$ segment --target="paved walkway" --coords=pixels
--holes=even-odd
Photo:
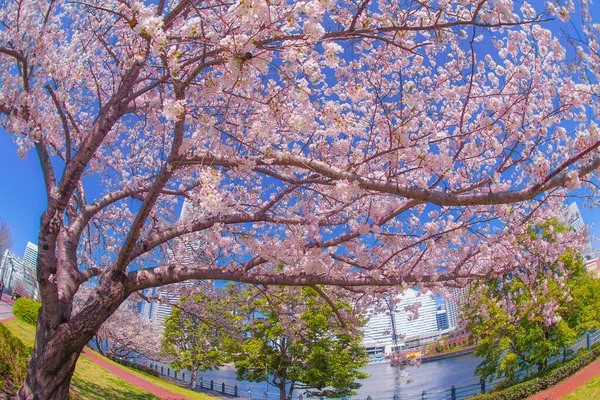
[[[108,370],[108,371],[133,385],[153,394],[161,399],[172,400],[186,400],[187,398],[181,395],[177,394],[155,385],[124,370],[112,364],[101,358],[97,354],[87,349],[83,349],[82,354],[97,364]]]
[[[586,367],[575,374],[556,385],[544,391],[530,397],[526,400],[558,400],[563,398],[574,391],[578,388],[583,385],[596,376],[600,374],[600,359],[598,359]]]
[[[12,308],[13,302],[10,297],[7,294],[3,293],[1,298],[0,299],[0,321],[5,321],[9,320],[14,319],[14,315],[12,313]]]
[[[187,400],[187,398],[183,396],[162,388],[151,383],[128,372],[104,360],[94,353],[84,348],[82,354],[94,362],[120,378],[143,390],[153,394],[158,397],[165,400]],[[13,301],[5,293],[0,300],[0,321],[7,321],[15,318],[14,317],[12,310]]]

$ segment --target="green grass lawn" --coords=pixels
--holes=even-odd
[[[138,399],[143,400],[153,400],[159,398],[115,376],[105,369],[94,363],[83,355],[78,360],[71,384],[71,399],[80,399],[103,400],[107,399],[124,400]],[[215,397],[185,389],[167,381],[142,372],[125,367],[106,359],[109,362],[124,370],[144,379],[160,387],[194,400],[206,400],[215,399]],[[35,335],[35,328],[17,319],[3,323],[12,334],[20,339],[26,346],[33,347]]]
[[[578,388],[577,390],[563,398],[563,400],[581,400],[600,399],[600,375],[593,378],[584,385]]]
[[[14,336],[18,338],[27,346],[33,348],[35,336],[35,327],[32,326],[23,322],[17,318],[7,322],[3,322],[3,324],[12,334]]]

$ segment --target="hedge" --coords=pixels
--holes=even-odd
[[[156,377],[160,376],[159,372],[147,366],[128,361],[119,358],[115,356],[108,356],[108,358],[117,363],[127,367],[145,372],[152,375]]]
[[[553,368],[534,378],[512,386],[497,392],[493,392],[477,395],[469,398],[469,400],[520,400],[542,391],[556,384],[566,378],[572,375],[595,360],[600,356],[600,346],[594,345],[591,350],[581,350],[577,356],[571,360],[560,364]]]
[[[2,384],[0,388],[0,398],[12,398],[18,389],[23,383],[26,375],[27,365],[32,353],[32,349],[24,345],[18,338],[14,337],[4,325],[0,324],[0,381]],[[1,396],[3,392],[7,397]]]
[[[18,318],[24,322],[35,326],[37,322],[39,310],[41,307],[41,303],[24,297],[22,297],[17,299],[14,303],[13,308],[13,314]]]

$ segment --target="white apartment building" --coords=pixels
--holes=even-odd
[[[450,330],[454,330],[458,328],[459,322],[458,316],[460,312],[460,308],[463,302],[465,301],[467,293],[467,288],[455,288],[451,290],[452,294],[452,298],[446,298],[445,302],[447,314],[448,325]]]
[[[364,336],[362,344],[371,355],[381,356],[391,354],[396,346],[403,348],[405,339],[437,331],[436,302],[430,294],[422,294],[409,288],[398,298],[399,302],[395,305],[390,304],[388,299],[384,300],[377,306],[372,307],[368,322],[363,329]],[[416,314],[409,308],[419,304]],[[375,312],[375,309],[383,309],[384,307],[386,311]]]
[[[7,249],[3,254],[0,264],[0,277],[6,288],[12,291],[18,291],[20,295],[34,299],[38,299],[39,293],[36,275],[37,257],[38,246],[28,241],[23,260]]]

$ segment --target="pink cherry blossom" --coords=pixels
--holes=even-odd
[[[600,113],[599,91],[598,28],[584,4],[584,39],[574,51],[579,63],[569,64],[570,44],[557,34],[560,22],[545,21],[541,6],[502,1],[488,2],[458,1],[404,3],[336,0],[204,2],[181,0],[158,2],[95,0],[76,2],[23,0],[3,3],[0,37],[0,122],[14,138],[19,155],[36,154],[43,170],[48,206],[40,222],[38,274],[42,303],[41,325],[23,399],[38,392],[54,398],[64,398],[77,353],[126,298],[142,289],[192,279],[218,279],[267,284],[300,285],[330,284],[375,296],[415,286],[433,291],[504,273],[531,263],[553,262],[569,247],[582,248],[584,233],[556,233],[552,244],[528,238],[527,229],[555,217],[573,187],[596,196],[600,141],[595,120]],[[73,297],[88,280],[96,285],[81,309],[73,312]],[[45,360],[53,360],[64,367],[65,379],[54,379],[54,369]],[[202,250],[189,261],[185,248],[199,242]],[[179,219],[179,209],[185,199],[194,209]],[[562,8],[549,10],[564,19]],[[571,13],[572,3],[560,4]]]

